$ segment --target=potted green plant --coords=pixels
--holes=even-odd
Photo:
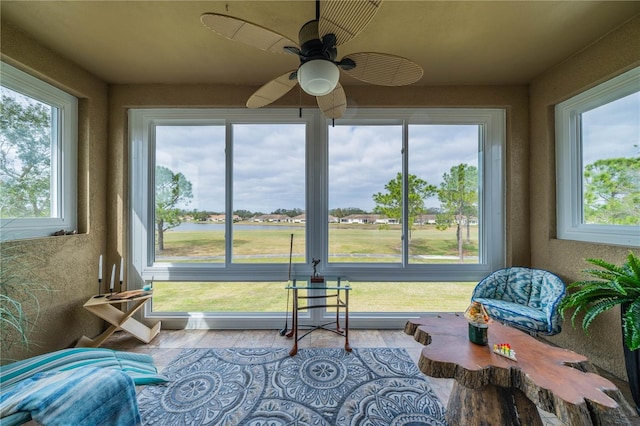
[[[38,253],[26,252],[19,243],[1,243],[0,249],[0,364],[12,362],[22,358],[27,355],[30,349],[30,345],[36,343],[32,340],[31,335],[37,325],[41,309],[41,300],[48,301],[52,290],[39,274],[39,270],[45,263]]]
[[[637,411],[640,415],[640,259],[637,254],[630,252],[625,263],[620,266],[612,264],[601,259],[585,259],[597,268],[583,270],[591,279],[574,282],[568,286],[568,295],[559,303],[559,310],[564,318],[565,310],[574,309],[571,319],[573,326],[578,315],[583,312],[582,325],[583,330],[588,334],[588,327],[597,316],[615,306],[620,305],[625,362],[630,385]]]

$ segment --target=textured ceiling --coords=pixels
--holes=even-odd
[[[200,23],[200,15],[205,12],[223,13],[247,20],[297,40],[298,29],[315,16],[314,1],[293,1],[19,1],[1,0],[2,19],[25,31],[38,41],[110,83],[208,83],[260,85],[297,67],[298,59],[292,55],[265,52],[219,37]],[[523,84],[595,41],[640,12],[640,1],[497,1],[411,1],[385,0],[368,26],[357,37],[339,47],[338,58],[354,52],[382,52],[406,57],[420,64],[426,72],[417,85],[448,85]],[[343,74],[341,78],[342,85],[363,84]]]

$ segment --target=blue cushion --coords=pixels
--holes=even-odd
[[[489,315],[498,320],[538,333],[538,332],[553,336],[561,331],[561,317],[557,309],[559,303],[566,291],[564,283],[555,275],[545,270],[521,267],[511,267],[498,270],[481,280],[474,290],[471,300],[481,302],[487,309]]]
[[[474,300],[481,303],[486,309],[489,316],[500,321],[526,329],[531,329],[543,333],[547,331],[547,322],[543,311],[515,303],[492,299],[479,298]]]

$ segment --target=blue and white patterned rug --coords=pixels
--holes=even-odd
[[[172,380],[167,384],[144,387],[137,396],[143,425],[248,425],[253,426],[308,425],[321,426],[330,425],[417,426],[422,425],[445,426],[444,408],[404,349],[361,348],[349,353],[341,349],[326,348],[300,349],[296,356],[290,357],[286,348],[242,349],[185,349],[162,373]]]

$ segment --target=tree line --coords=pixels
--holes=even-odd
[[[478,173],[476,167],[465,164],[459,164],[443,175],[443,180],[439,187],[429,184],[424,180],[414,175],[408,175],[408,192],[409,240],[417,216],[427,212],[425,200],[436,195],[442,204],[436,216],[436,229],[445,230],[452,226],[456,226],[459,258],[462,262],[464,258],[463,244],[462,217],[477,215],[477,203]],[[188,204],[192,196],[192,185],[182,173],[175,173],[163,166],[156,166],[156,208],[155,213],[158,250],[164,250],[164,232],[177,226],[184,221],[185,216],[190,215],[196,220],[206,220],[210,212],[196,212],[188,213],[176,206]],[[383,215],[400,223],[402,219],[403,194],[402,187],[402,174],[398,173],[395,178],[386,184],[383,191],[373,194],[372,198],[375,203],[374,213]],[[340,208],[330,211],[331,215],[341,218],[354,214],[367,214],[364,210],[357,208]],[[295,217],[305,212],[301,209],[277,209],[271,213]],[[242,210],[244,220],[260,214],[259,213]],[[467,240],[470,240],[470,221],[466,219],[467,233]]]

